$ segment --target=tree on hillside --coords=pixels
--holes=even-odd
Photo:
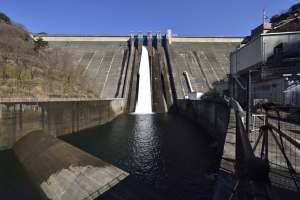
[[[295,4],[292,6],[291,6],[290,10],[291,8],[291,11],[295,13],[295,12],[299,13],[300,11],[300,3],[296,4]]]
[[[23,39],[25,41],[29,41],[29,37],[30,38],[28,33],[23,33],[21,34],[20,35],[21,39]]]
[[[3,80],[6,80],[7,76],[8,61],[10,53],[9,50],[9,42],[2,38],[0,38],[0,47],[1,51],[0,55],[1,61],[0,66],[2,70],[2,76]]]
[[[11,24],[11,19],[3,13],[0,13],[0,19],[4,20],[7,24]]]
[[[274,20],[280,16],[277,14],[276,15],[272,16],[270,20],[270,23],[273,23]]]
[[[49,46],[47,41],[43,40],[42,38],[38,38],[35,42],[34,40],[35,49],[37,50],[44,49],[48,46]]]
[[[46,41],[41,38],[39,38],[35,41],[34,42],[35,48],[34,49],[39,52],[39,58],[40,56],[40,50],[43,49],[44,49],[49,46],[47,41]]]
[[[60,50],[62,53],[62,55],[60,59],[60,64],[58,68],[57,67],[58,75],[58,79],[60,83],[60,91],[62,96],[64,95],[65,91],[65,84],[67,80],[67,77],[69,69],[72,65],[72,59],[70,55],[66,51]]]

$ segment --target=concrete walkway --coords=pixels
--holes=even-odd
[[[234,167],[235,157],[235,150],[236,124],[235,115],[232,109],[231,110],[230,118],[225,141],[224,148],[219,170],[217,177],[217,180],[214,191],[213,200],[227,200],[230,198],[231,192],[234,187],[236,183],[235,171]]]

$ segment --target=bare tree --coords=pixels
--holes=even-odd
[[[73,61],[70,55],[67,51],[62,51],[62,55],[60,61],[60,63],[61,61],[58,75],[59,79],[61,88],[61,95],[64,95],[65,91],[65,85],[68,83],[69,79],[70,71],[71,73],[73,65]]]
[[[84,67],[82,66],[75,67],[76,63],[68,52],[61,48],[49,48],[47,47],[39,49],[39,53],[34,50],[37,46],[28,41],[29,33],[24,25],[12,22],[12,25],[4,24],[0,24],[0,73],[1,71],[3,80],[0,84],[9,86],[12,89],[8,92],[18,91],[19,94],[28,88],[28,92],[32,92],[33,86],[37,83],[41,83],[43,92],[49,96],[58,91],[60,96],[64,96],[68,95],[72,96],[76,94],[81,96],[86,95],[90,88],[91,84],[88,75],[84,75]],[[14,65],[10,64],[9,60],[14,60]],[[8,76],[12,79],[6,80]]]

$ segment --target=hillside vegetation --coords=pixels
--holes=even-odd
[[[298,19],[297,19],[300,14],[300,3],[299,3],[291,6],[290,8],[286,10],[282,10],[277,14],[271,17],[270,22],[273,26],[274,27],[278,26],[278,28],[272,30],[271,33],[280,32],[287,32],[300,31],[300,20]],[[288,20],[290,19],[294,19],[294,20],[281,26],[279,26],[284,20]]]
[[[93,98],[98,97],[90,88],[92,83],[84,72],[84,68],[76,63],[72,58],[68,52],[61,48],[49,48],[48,43],[40,38],[35,41],[30,36],[30,34],[24,25],[13,22],[4,14],[0,12],[0,98],[31,98],[35,97],[40,98],[46,98],[50,97],[61,98],[66,98],[70,97],[74,98],[78,97],[82,98],[86,96]]]

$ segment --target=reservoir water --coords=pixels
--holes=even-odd
[[[123,114],[108,123],[88,130],[59,137],[63,140],[113,165],[156,187],[164,190],[182,199],[211,199],[215,182],[207,177],[216,172],[219,165],[220,155],[213,139],[203,128],[196,123],[180,115],[160,114]]]
[[[25,200],[42,199],[42,198],[30,180],[21,164],[17,158],[12,150],[4,150],[0,152],[0,199],[3,200],[21,200],[19,199]]]
[[[123,114],[105,124],[86,130],[60,137],[63,140],[135,176],[136,177],[181,199],[211,199],[212,197],[215,180],[211,180],[212,174],[216,173],[220,159],[220,155],[213,139],[203,128],[196,123],[180,115],[162,114]],[[11,150],[0,151],[0,199],[39,199],[40,196],[31,183],[25,172]]]

